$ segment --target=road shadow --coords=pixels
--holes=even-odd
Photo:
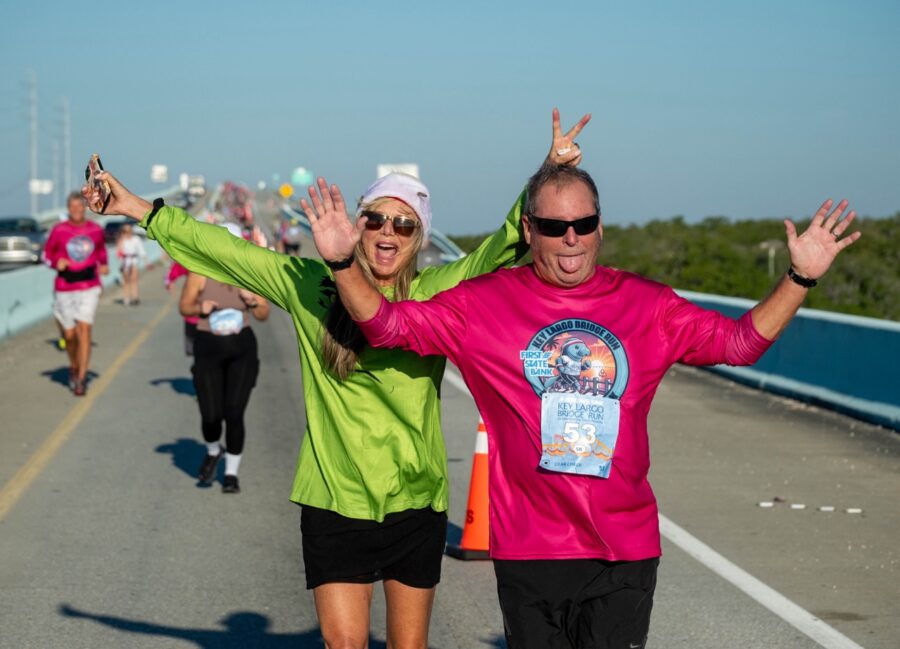
[[[188,377],[172,377],[170,378],[162,378],[151,380],[149,385],[156,386],[165,384],[169,384],[175,393],[192,397],[196,397],[196,393],[192,378]]]
[[[312,648],[321,649],[323,642],[320,632],[316,629],[295,633],[276,633],[270,630],[271,621],[267,616],[248,611],[240,611],[230,613],[218,621],[219,628],[206,629],[177,627],[107,615],[89,613],[75,608],[67,604],[62,604],[59,608],[60,615],[70,618],[86,619],[113,629],[126,633],[172,638],[192,642],[200,649],[239,649],[252,648],[265,649]],[[386,649],[386,643],[376,641],[371,647]]]
[[[213,484],[203,483],[197,480],[197,474],[200,466],[207,453],[207,446],[191,438],[179,438],[174,443],[159,445],[154,450],[158,453],[172,455],[172,465],[197,482],[196,486],[201,489],[210,488]],[[224,476],[224,461],[220,461],[217,470],[216,481],[221,482]]]
[[[60,352],[65,352],[65,349],[59,346],[59,342],[60,338],[55,338],[47,339],[46,338],[44,342]],[[97,342],[92,339],[91,344],[92,349],[97,347]]]
[[[54,383],[60,384],[68,389],[69,383],[69,366],[65,365],[54,369],[41,372],[41,376],[47,377]],[[90,369],[86,374],[86,383],[89,384],[100,375]]]
[[[221,628],[205,629],[177,627],[107,615],[95,614],[79,610],[68,604],[60,604],[59,613],[64,617],[89,620],[121,632],[171,638],[192,642],[200,649],[321,649],[324,644],[320,631],[315,629],[294,633],[277,633],[270,631],[271,621],[266,615],[248,611],[231,612],[217,622]],[[507,645],[501,634],[484,639],[485,646],[506,649]],[[369,637],[368,649],[387,649],[387,642]]]
[[[453,545],[457,545],[461,542],[463,530],[462,528],[452,522],[448,521],[447,527],[446,540],[447,543]]]

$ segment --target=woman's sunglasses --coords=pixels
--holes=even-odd
[[[391,221],[395,233],[402,236],[411,236],[420,225],[420,222],[410,217],[398,216],[391,217],[378,212],[367,210],[363,210],[360,214],[361,217],[368,217],[365,226],[367,230],[376,231],[381,230],[387,220]]]
[[[551,237],[563,237],[571,225],[576,234],[582,236],[593,233],[597,230],[599,223],[600,215],[598,213],[570,221],[558,219],[543,218],[532,215],[528,216],[530,221],[541,235]]]

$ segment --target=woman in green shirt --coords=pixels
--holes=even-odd
[[[448,500],[447,458],[440,426],[439,388],[447,360],[443,357],[422,357],[399,350],[370,349],[337,297],[332,271],[322,260],[293,257],[270,251],[230,235],[225,229],[198,222],[182,209],[147,202],[131,193],[112,176],[105,174],[113,192],[105,214],[121,214],[137,220],[171,257],[191,271],[259,294],[291,314],[297,332],[307,423],[290,500],[302,505],[301,524],[308,589],[312,587],[323,637],[328,647],[366,647],[374,581],[383,580],[387,609],[388,645],[396,647],[426,647],[429,621],[445,541]],[[411,175],[391,174],[375,182],[363,196],[357,216],[367,215],[367,227],[354,258],[388,299],[426,299],[468,278],[511,265],[528,251],[519,233],[524,194],[520,195],[502,226],[473,252],[453,263],[416,271],[416,257],[431,227],[430,197],[427,188]],[[591,116],[586,115],[567,134],[560,131],[558,110],[553,112],[553,141],[546,163],[578,165],[582,156],[574,140]],[[98,193],[86,190],[92,209],[103,209]]]

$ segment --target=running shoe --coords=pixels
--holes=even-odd
[[[75,379],[75,384],[73,390],[74,396],[84,396],[86,392],[86,381],[82,379]]]
[[[205,484],[211,483],[214,480],[218,463],[223,456],[224,452],[221,452],[216,455],[211,455],[207,454],[200,467],[198,473],[198,477],[199,481]]]
[[[238,477],[234,475],[225,475],[224,477],[222,491],[224,493],[239,493],[240,489]]]
[[[77,375],[76,371],[70,368],[68,378],[68,386],[70,390],[74,392],[76,387],[77,381]]]

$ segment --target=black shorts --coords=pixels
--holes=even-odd
[[[436,512],[430,508],[410,510],[388,514],[382,523],[370,520],[348,518],[331,511],[303,505],[301,515],[302,546],[308,590],[326,583],[371,583],[385,579],[392,579],[415,588],[432,588],[440,581],[441,563],[446,542],[447,512]]]
[[[494,560],[494,565],[508,649],[618,649],[623,647],[644,648],[647,638],[659,559],[628,562],[612,562],[601,560]]]

